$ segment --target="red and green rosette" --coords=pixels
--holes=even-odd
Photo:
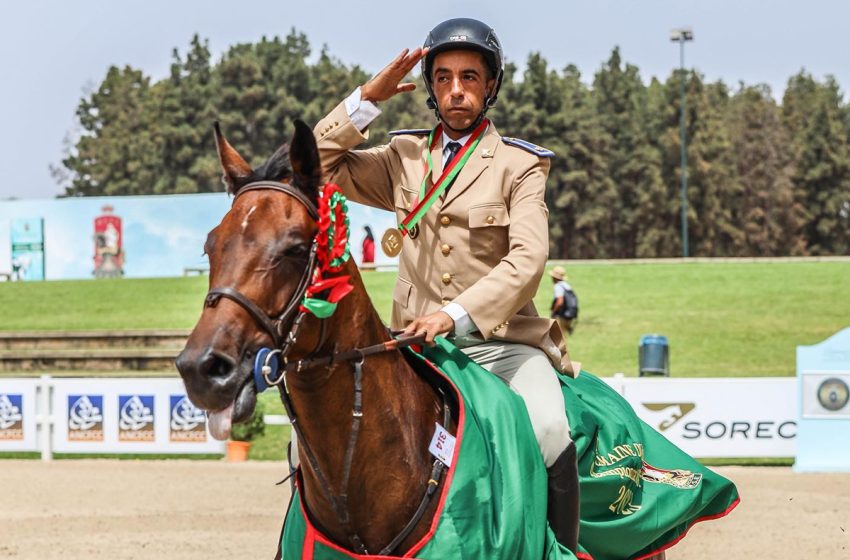
[[[317,249],[316,257],[317,261],[311,285],[307,289],[301,304],[301,310],[322,319],[329,317],[335,312],[338,302],[353,289],[349,275],[327,277],[339,272],[350,257],[349,224],[347,201],[338,185],[329,183],[324,186],[320,195],[318,208],[319,218],[318,222],[319,230],[316,235]]]

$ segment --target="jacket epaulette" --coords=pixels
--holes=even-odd
[[[431,129],[402,129],[398,130],[390,131],[389,136],[408,135],[413,135],[420,136],[429,134],[431,131]]]
[[[545,148],[521,139],[511,137],[503,136],[502,141],[506,144],[521,148],[539,157],[550,158],[555,156],[554,152]]]

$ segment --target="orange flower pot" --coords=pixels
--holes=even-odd
[[[251,446],[251,442],[227,440],[226,455],[227,462],[243,462],[247,460],[248,453]]]

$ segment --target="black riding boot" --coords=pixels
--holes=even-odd
[[[549,523],[559,543],[575,553],[577,549],[579,528],[580,498],[576,448],[573,441],[557,459],[553,465],[547,469],[548,475],[548,492],[547,515]]]

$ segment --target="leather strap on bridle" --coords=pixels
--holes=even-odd
[[[258,190],[276,190],[287,194],[297,199],[307,210],[313,220],[318,221],[319,216],[317,206],[304,192],[288,183],[284,183],[276,181],[258,181],[250,183],[239,189],[234,198],[234,202],[240,196],[247,192]]]

